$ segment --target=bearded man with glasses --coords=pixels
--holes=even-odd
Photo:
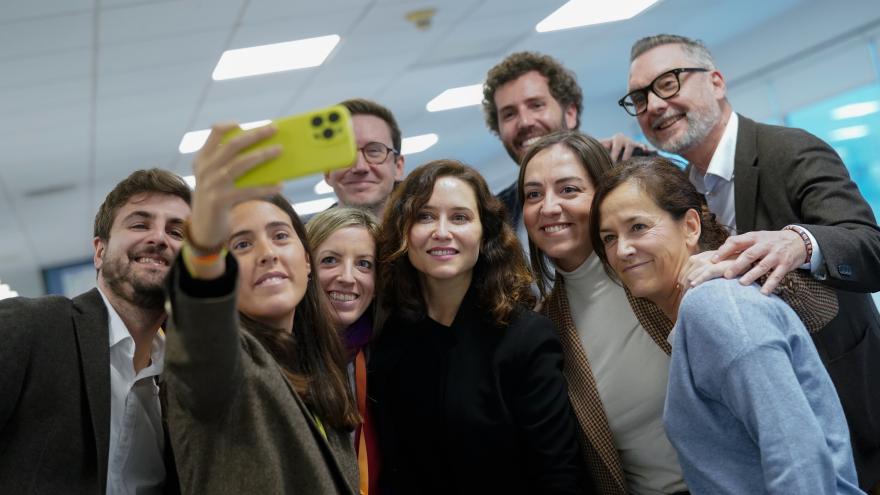
[[[663,34],[640,39],[632,47],[627,94],[617,102],[631,115],[635,116],[646,138],[659,149],[680,155],[688,161],[688,178],[706,198],[710,210],[734,233],[714,255],[692,259],[692,263],[703,263],[706,270],[693,272],[685,286],[693,286],[711,276],[740,277],[742,284],[750,284],[766,273],[770,274],[762,289],[770,293],[786,273],[800,268],[837,290],[839,315],[812,337],[838,392],[849,426],[861,489],[880,488],[880,317],[869,293],[880,290],[880,232],[874,214],[851,179],[841,159],[829,145],[803,130],[760,124],[733,112],[726,96],[726,84],[708,49],[699,41],[680,36]],[[734,260],[726,270],[717,269],[716,262]]]
[[[325,180],[333,189],[341,206],[365,208],[381,220],[385,205],[396,183],[404,178],[404,158],[401,152],[401,132],[393,115],[387,108],[375,102],[363,99],[352,99],[339,103],[348,109],[352,116],[352,121],[358,152],[355,163],[348,168],[325,173]]]

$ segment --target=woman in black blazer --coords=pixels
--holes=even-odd
[[[586,493],[589,489],[581,467],[573,417],[562,374],[562,352],[551,321],[527,309],[533,302],[529,287],[531,277],[514,233],[506,223],[503,205],[490,193],[484,180],[474,169],[455,161],[439,160],[418,168],[396,189],[386,213],[379,243],[381,305],[389,314],[372,351],[368,377],[383,463],[379,478],[382,494]]]

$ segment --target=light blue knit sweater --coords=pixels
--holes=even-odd
[[[674,331],[664,423],[669,439],[677,450],[689,490],[695,494],[859,494],[846,421],[834,387],[805,328],[791,308],[776,297],[763,296],[756,285],[744,287],[736,280],[716,279],[689,290],[682,301]]]

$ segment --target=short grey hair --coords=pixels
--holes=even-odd
[[[695,63],[704,68],[712,70],[716,70],[714,59],[711,53],[704,43],[700,40],[693,39],[678,35],[668,34],[660,34],[652,36],[645,37],[635,42],[632,46],[630,60],[631,62],[646,52],[659,46],[670,44],[676,44],[680,45],[687,55],[691,57]]]

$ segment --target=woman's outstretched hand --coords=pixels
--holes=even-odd
[[[245,172],[262,163],[277,156],[281,150],[280,146],[272,146],[239,154],[243,149],[268,138],[276,132],[276,128],[272,124],[246,131],[225,143],[221,143],[224,134],[238,127],[233,121],[213,125],[209,136],[193,162],[193,168],[196,179],[191,219],[189,231],[190,241],[193,246],[213,247],[223,245],[231,234],[230,220],[232,207],[244,201],[279,193],[281,189],[281,185],[240,188],[234,185],[234,181]]]

